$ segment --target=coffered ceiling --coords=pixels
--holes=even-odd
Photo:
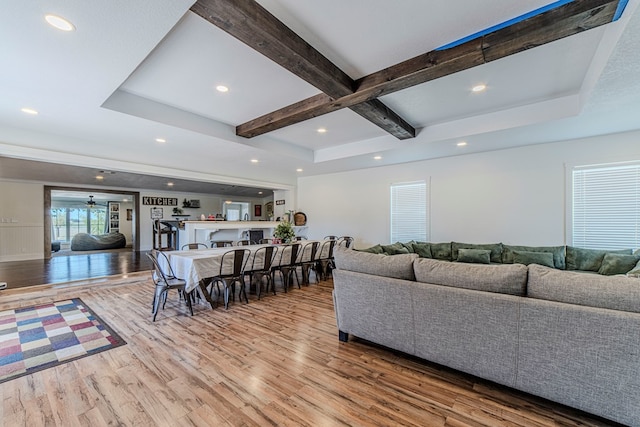
[[[473,67],[469,67],[396,91],[380,90],[372,100],[374,115],[386,108],[415,131],[415,136],[398,137],[361,112],[346,108],[317,116],[302,109],[296,114],[314,116],[251,138],[235,135],[245,124],[270,113],[270,123],[286,114],[280,110],[310,98],[330,97],[329,103],[340,102],[345,83],[357,94],[382,70],[551,4],[547,1],[467,0],[389,2],[380,0],[327,1],[263,0],[256,2],[309,45],[296,60],[287,49],[294,36],[271,40],[285,47],[265,46],[277,25],[270,25],[261,42],[259,28],[251,31],[257,50],[272,50],[291,72],[232,35],[253,25],[246,16],[233,24],[234,6],[254,11],[253,1],[194,0],[115,0],[102,4],[77,0],[61,2],[8,0],[0,17],[0,46],[3,65],[0,69],[0,177],[104,185],[95,181],[96,170],[109,169],[129,178],[110,185],[138,188],[166,187],[168,178],[180,183],[179,191],[218,191],[203,184],[222,184],[251,190],[292,188],[297,177],[519,146],[638,129],[640,110],[640,84],[636,78],[640,62],[640,18],[636,0],[630,0],[619,20],[589,29],[603,8],[615,9],[618,2],[576,0],[553,3],[559,8],[587,8],[589,16],[575,25],[579,33]],[[304,77],[320,63],[334,67],[337,89]],[[555,17],[518,30],[509,37],[537,37],[560,20]],[[75,32],[62,32],[47,25],[43,18],[48,12],[63,16],[75,24]],[[23,106],[38,110],[34,117],[19,111]],[[497,44],[494,36],[483,48],[483,53]],[[486,84],[484,92],[473,93],[472,86]],[[217,92],[217,85],[228,86],[228,93]],[[70,170],[47,166],[50,161]]]

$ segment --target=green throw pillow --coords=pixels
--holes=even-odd
[[[514,263],[514,251],[525,252],[548,252],[553,254],[554,265],[552,267],[563,270],[566,268],[565,255],[565,246],[525,246],[503,245],[502,259],[502,263],[509,264]]]
[[[608,275],[625,274],[633,269],[640,259],[640,257],[632,255],[626,255],[611,253],[607,253],[604,257],[598,273],[604,275]]]
[[[405,254],[409,253],[409,251],[402,243],[398,242],[390,245],[382,245],[383,254],[384,253],[388,255]]]
[[[431,254],[434,259],[450,261],[452,260],[451,245],[450,241],[445,243],[430,243]]]
[[[489,264],[490,260],[491,250],[487,249],[470,249],[460,248],[458,251],[457,261],[460,262],[470,263]]]
[[[403,247],[407,249],[409,253],[414,253],[414,251],[412,245],[412,244],[416,242],[414,240],[410,240],[412,241],[400,243]]]
[[[599,271],[606,253],[631,255],[632,251],[631,249],[610,251],[606,250],[586,249],[567,246],[566,251],[566,270]]]
[[[431,247],[430,243],[416,242],[412,243],[413,252],[418,254],[421,258],[432,258]]]
[[[633,277],[640,278],[640,261],[638,261],[638,262],[635,266],[631,271],[627,272],[627,276]],[[635,251],[633,255],[640,256],[640,250]]]
[[[452,259],[458,259],[458,251],[461,249],[473,249],[490,250],[490,261],[494,263],[502,263],[502,243],[480,244],[463,243],[457,242],[451,242],[452,255]]]
[[[554,262],[554,258],[553,253],[549,252],[539,252],[517,251],[513,251],[514,263],[527,265],[532,264],[536,264],[552,268],[555,268]]]
[[[357,251],[364,252],[372,253],[377,254],[382,254],[384,253],[383,249],[381,245],[377,244],[377,245],[367,248],[363,249],[356,249]]]

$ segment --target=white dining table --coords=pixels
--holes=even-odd
[[[266,244],[193,250],[175,251],[166,252],[171,266],[175,275],[186,281],[186,291],[189,292],[199,287],[204,280],[220,274],[221,261],[224,253],[238,249],[246,249],[250,251],[246,262],[246,269],[250,269],[253,264],[255,255],[257,250],[270,245]],[[283,244],[281,245],[273,245],[275,248],[272,266],[278,266],[281,260],[286,260],[290,257],[291,245]],[[311,244],[314,240],[304,240],[295,243],[301,243],[302,254],[298,254],[298,261],[309,261],[311,254]],[[328,257],[329,246],[323,244],[324,240],[319,242],[316,258]],[[229,257],[229,264],[224,267],[223,274],[231,273],[233,259]],[[256,265],[262,267],[262,260],[257,258]]]

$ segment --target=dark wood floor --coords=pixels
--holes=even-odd
[[[36,285],[60,283],[79,280],[151,270],[151,264],[145,252],[125,251],[119,251],[62,256],[55,256],[50,259],[7,262],[0,262],[0,282],[7,282],[9,289]]]

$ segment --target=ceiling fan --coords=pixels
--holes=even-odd
[[[97,205],[96,201],[93,200],[94,195],[90,195],[89,198],[89,199],[86,203],[87,207],[89,208],[93,208]]]

